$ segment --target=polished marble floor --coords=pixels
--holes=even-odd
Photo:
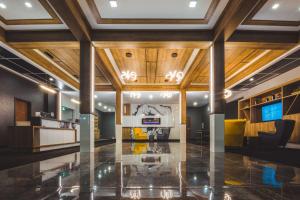
[[[264,200],[271,199],[300,199],[300,169],[293,167],[268,162],[230,153],[220,154],[210,154],[207,148],[198,145],[174,143],[125,143],[121,145],[111,144],[96,148],[94,153],[75,153],[6,170],[0,171],[0,199],[22,199],[26,200],[41,199],[147,199],[221,199],[227,200],[244,199],[260,199]]]

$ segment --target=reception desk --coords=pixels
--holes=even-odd
[[[52,119],[43,118],[37,117],[33,117],[30,126],[16,126],[10,127],[11,131],[10,147],[15,149],[19,149],[31,151],[40,151],[68,147],[78,145],[79,140],[79,125],[74,123]]]

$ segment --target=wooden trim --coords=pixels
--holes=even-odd
[[[220,1],[221,0],[212,0],[211,4],[210,5],[204,18],[202,19],[153,19],[147,18],[149,19],[144,19],[138,18],[132,19],[126,18],[128,19],[119,18],[113,19],[115,18],[102,18],[94,0],[86,0],[86,2],[92,13],[95,19],[98,24],[208,24],[218,5]]]
[[[178,91],[180,90],[179,85],[154,85],[148,84],[150,85],[124,85],[123,88],[124,91]]]
[[[111,85],[95,85],[95,91],[115,91],[114,87]]]
[[[181,104],[180,102],[181,108],[180,108],[181,110],[181,124],[186,124],[187,120],[186,117],[187,119],[187,101],[186,90],[181,90],[180,93]]]
[[[122,94],[121,90],[117,90],[116,93],[116,109],[115,113],[116,117],[115,116],[116,120],[116,124],[120,125],[121,123],[122,125],[122,105],[123,107],[122,102]]]
[[[6,25],[24,25],[41,24],[62,24],[61,20],[59,18],[56,14],[55,12],[48,3],[47,0],[39,0],[40,3],[45,9],[52,18],[46,19],[22,19],[8,20],[4,18],[4,17],[0,15],[0,21]]]
[[[208,84],[206,85],[191,85],[185,89],[188,91],[209,91],[209,85]]]
[[[253,19],[254,17],[259,11],[265,5],[268,0],[261,0],[252,11],[246,18],[242,24],[245,25],[257,25],[274,26],[298,26],[300,25],[300,21],[296,21],[278,20],[255,20]]]

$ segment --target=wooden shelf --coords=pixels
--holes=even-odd
[[[252,107],[256,107],[265,105],[277,102],[281,101],[283,99],[279,98],[281,99],[276,99],[269,101],[257,104],[253,105],[252,106]]]

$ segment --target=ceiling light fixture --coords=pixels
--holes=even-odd
[[[280,4],[278,3],[274,3],[276,4],[273,4],[272,8],[273,10],[277,10],[279,8]]]
[[[56,90],[53,89],[44,85],[40,85],[40,89],[41,88],[46,91],[54,94],[57,93]]]
[[[131,71],[127,70],[128,71],[123,71],[121,74],[121,78],[124,80],[130,81],[128,80],[135,81],[137,79],[137,75],[136,72]]]
[[[205,94],[204,97],[206,100],[208,98],[208,94]]]
[[[191,8],[195,8],[197,4],[197,1],[193,0],[191,0],[189,3],[189,7]]]
[[[93,97],[97,99],[99,97],[97,95],[93,95],[95,96]]]
[[[49,79],[50,81],[54,81],[54,80],[51,76]]]
[[[108,111],[111,112],[111,109],[109,107]]]
[[[5,9],[8,7],[3,3],[0,3],[0,8]]]
[[[231,95],[232,97],[232,91],[231,90],[225,89],[224,92],[224,98],[226,99],[230,97]]]
[[[109,2],[111,7],[114,8],[118,7],[118,4],[116,0],[110,0]]]
[[[100,102],[99,101],[98,106],[102,106],[102,103]]]
[[[130,92],[130,98],[135,99],[140,99],[141,97],[141,93],[137,92]]]
[[[24,3],[27,8],[32,8],[32,4],[30,2],[26,2]]]
[[[107,108],[107,106],[102,107],[106,110]]]
[[[172,92],[163,92],[159,94],[161,95],[160,96],[163,98],[167,98],[168,99],[172,98],[173,95]]]
[[[251,81],[251,82],[255,80],[254,79],[253,77],[248,80]]]
[[[153,95],[151,93],[149,96],[149,99],[153,99]]]
[[[199,104],[197,102],[193,102],[193,106],[197,106]]]
[[[72,97],[71,102],[72,102],[76,104],[80,104],[80,101],[77,100],[73,98]]]
[[[172,72],[168,72],[165,76],[165,78],[169,81],[173,81],[175,79],[177,83],[180,83],[181,79],[182,81],[183,76],[183,72],[175,70]]]

